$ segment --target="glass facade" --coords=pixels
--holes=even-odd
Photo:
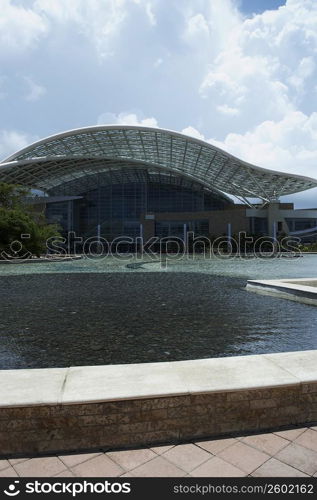
[[[309,219],[299,218],[287,218],[285,219],[289,228],[290,232],[296,231],[300,231],[309,229],[313,228],[317,226],[317,219],[313,219],[313,218]]]
[[[259,235],[263,235],[268,234],[268,221],[266,217],[250,217],[250,232],[253,234]]]
[[[171,236],[177,237],[183,239],[185,228],[186,225],[186,232],[190,231],[197,235],[203,235],[207,236],[209,233],[209,223],[208,219],[197,219],[189,221],[183,220],[173,221],[169,220],[156,222],[156,236],[161,238]]]
[[[70,224],[69,219],[71,217],[71,213],[69,209],[71,208],[71,204],[67,201],[65,202],[51,203],[47,205],[46,212],[46,216],[49,222],[58,224],[64,231],[68,230]]]
[[[172,175],[151,174],[127,169],[119,180],[117,174],[111,178],[98,178],[92,189],[82,190],[82,184],[78,184],[77,189],[72,185],[68,192],[66,184],[63,194],[81,196],[81,198],[70,203],[52,203],[47,205],[47,217],[49,221],[59,222],[65,232],[71,227],[77,234],[86,238],[97,235],[99,226],[101,236],[109,240],[119,236],[126,236],[135,237],[140,235],[140,223],[145,214],[171,214],[180,213],[180,220],[167,222],[162,221],[156,224],[156,230],[159,236],[183,234],[183,224],[187,224],[188,230],[193,230],[198,234],[208,234],[208,221],[204,220],[196,221],[187,221],[181,214],[218,210],[231,206],[233,202],[220,193],[208,191],[201,185],[185,178]],[[60,192],[50,194],[62,194]]]

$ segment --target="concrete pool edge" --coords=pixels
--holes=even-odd
[[[33,264],[37,264],[59,262],[68,262],[73,261],[80,260],[83,258],[81,255],[65,256],[57,256],[51,255],[53,256],[34,258],[36,257],[25,259],[0,259],[0,265],[12,265]]]
[[[246,290],[264,295],[269,295],[311,305],[317,306],[317,278],[302,278],[298,279],[290,279],[268,280],[247,280]]]
[[[284,353],[144,364],[0,371],[0,454],[38,453],[81,450],[97,448],[119,448],[223,435],[227,433],[258,431],[284,426],[304,424],[317,421],[317,350]]]

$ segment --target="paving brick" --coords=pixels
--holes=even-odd
[[[306,427],[302,428],[297,428],[293,429],[285,430],[275,432],[273,433],[284,438],[290,441],[293,441],[301,434],[306,430]]]
[[[178,445],[174,447],[165,453],[163,457],[171,462],[185,471],[189,472],[210,458],[210,453],[197,446],[193,444],[186,444],[182,445]]]
[[[66,467],[60,459],[56,457],[37,457],[39,458],[34,458],[15,465],[14,467],[18,474],[23,477],[51,477],[66,469]]]
[[[192,471],[191,471],[190,475],[193,477],[241,477],[246,476],[246,473],[240,469],[218,457],[213,457],[207,461]]]
[[[69,470],[68,469],[60,473],[55,475],[54,477],[75,477],[73,473]]]
[[[317,453],[304,447],[294,443],[290,443],[287,447],[283,449],[277,454],[276,454],[275,458],[303,472],[310,475],[314,474],[317,470]]]
[[[317,432],[312,429],[307,429],[306,431],[301,434],[295,439],[295,443],[310,449],[316,452],[317,452]]]
[[[242,442],[238,442],[225,449],[218,454],[219,457],[228,462],[247,473],[251,473],[252,472],[270,458],[270,456],[264,453],[249,446]]]
[[[283,448],[289,444],[288,440],[276,435],[269,433],[264,434],[252,435],[243,437],[241,441],[262,451],[270,455],[274,455]]]
[[[26,458],[18,458],[16,459],[8,459],[9,463],[13,466],[20,463],[25,462],[25,461],[30,459]]]
[[[133,470],[133,475],[136,477],[183,477],[187,474],[183,470],[178,467],[165,459],[163,454],[163,456],[158,456],[154,459],[140,466]]]
[[[9,467],[0,471],[0,477],[18,477],[18,475],[12,466]]]
[[[100,455],[102,453],[91,453],[87,454],[83,453],[81,454],[61,455],[59,455],[60,460],[68,467],[72,467],[91,459],[95,457]]]
[[[8,468],[10,466],[10,462],[9,464],[8,460],[4,459],[5,460],[0,460],[0,470]]]
[[[174,445],[165,445],[161,446],[156,446],[151,448],[151,450],[158,454],[158,455],[162,455],[163,454],[174,446]]]
[[[271,458],[252,473],[251,476],[256,477],[308,477],[306,474],[274,458]]]
[[[223,439],[217,439],[205,441],[200,441],[196,442],[196,444],[210,453],[214,455],[216,455],[222,451],[226,448],[237,442],[237,439],[233,438],[227,438]]]
[[[149,449],[138,449],[136,450],[128,450],[109,452],[106,455],[118,464],[127,471],[130,471],[156,457],[157,456],[154,452]]]
[[[108,457],[102,454],[96,457],[86,461],[78,465],[71,468],[71,470],[76,476],[87,477],[117,477],[121,475],[124,471],[119,465],[114,462]]]

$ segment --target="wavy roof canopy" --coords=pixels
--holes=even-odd
[[[19,151],[0,163],[0,181],[19,183],[34,188],[49,191],[67,182],[101,172],[110,171],[127,166],[136,168],[140,167],[155,171],[165,171],[188,178],[202,184],[208,189],[221,191],[244,199],[251,198],[260,198],[266,201],[274,200],[280,196],[298,192],[317,186],[316,179],[264,169],[247,163],[208,143],[185,135],[164,129],[124,125],[113,125],[109,126],[99,126],[77,129],[55,135],[39,141]]]

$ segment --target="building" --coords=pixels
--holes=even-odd
[[[77,235],[86,238],[98,235],[110,240],[120,236],[136,237],[142,234],[145,239],[155,236],[183,236],[185,230],[192,230],[197,235],[211,235],[215,236],[242,231],[253,234],[274,236],[279,233],[301,234],[310,239],[317,227],[317,210],[294,210],[293,204],[279,202],[280,197],[312,188],[317,186],[316,179],[264,169],[245,162],[206,142],[175,132],[157,128],[121,125],[75,129],[46,138],[19,151],[0,163],[0,181],[25,185],[43,194],[34,197],[32,203],[45,204],[48,221],[60,223],[64,232],[75,231]],[[240,202],[236,204],[228,195],[234,195]]]

